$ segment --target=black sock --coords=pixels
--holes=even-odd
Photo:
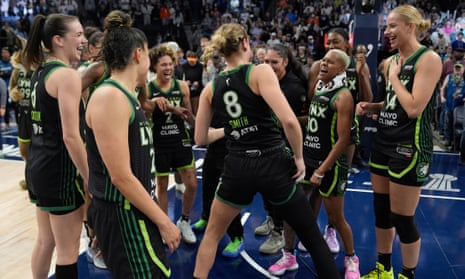
[[[403,266],[402,268],[402,272],[401,273],[409,279],[414,279],[415,277],[415,272],[416,268],[407,268]]]
[[[189,220],[189,216],[182,214],[181,216],[181,220],[186,221],[188,221],[189,223],[190,218]]]
[[[385,271],[389,271],[390,270],[392,266],[391,259],[392,254],[386,254],[378,253],[378,262],[382,264],[384,267]]]
[[[57,264],[55,268],[55,278],[58,279],[78,279],[78,272],[77,261],[76,263],[67,265],[59,265]]]
[[[328,223],[327,226],[329,228],[333,228],[334,230],[334,226],[330,223]]]

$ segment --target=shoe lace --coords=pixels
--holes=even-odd
[[[348,257],[346,261],[346,269],[352,272],[355,272],[356,270],[356,264],[352,257]]]
[[[328,228],[327,233],[328,237],[331,237],[329,238],[334,239],[335,235],[335,230],[332,228]]]
[[[368,273],[366,276],[368,278],[380,278],[379,276],[381,275],[383,271],[378,267],[378,265],[370,271]]]
[[[275,244],[279,243],[281,240],[281,235],[277,233],[275,235],[273,232],[269,239],[269,243],[274,245]]]

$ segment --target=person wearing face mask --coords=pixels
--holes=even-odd
[[[203,72],[203,66],[198,59],[197,54],[190,50],[186,52],[187,62],[181,66],[182,70],[182,75],[181,79],[185,81],[189,87],[190,91],[190,96],[193,114],[196,115],[197,112],[200,93],[203,88],[202,78]]]

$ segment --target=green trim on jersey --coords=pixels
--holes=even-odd
[[[346,180],[342,181],[339,178],[340,174],[340,168],[342,167],[336,166],[334,169],[334,173],[332,179],[331,184],[327,192],[326,193],[320,190],[319,191],[320,195],[325,198],[326,198],[330,197],[333,192],[334,188],[337,186],[338,182],[342,183],[346,183]]]
[[[283,205],[289,202],[292,198],[297,190],[296,184],[293,184],[293,188],[291,192],[286,199],[280,202],[276,202],[268,201],[273,205],[278,206]]]
[[[140,225],[141,220],[138,220],[133,211],[130,211],[120,207],[116,207],[118,218],[121,222],[119,223],[120,231],[122,235],[122,239],[126,254],[128,255],[129,265],[132,274],[137,275],[146,274],[150,269],[150,264],[144,254],[147,247],[146,238],[147,234],[146,227]],[[161,263],[154,262],[161,269],[163,273],[170,273],[169,267],[166,267]],[[155,255],[157,262],[159,260]]]
[[[172,81],[171,84],[170,88],[164,90],[161,88],[159,86],[156,82],[156,79],[151,81],[149,84],[153,84],[154,88],[160,92],[161,94],[166,95],[170,93],[174,89],[172,88],[178,87],[181,93],[184,95],[182,91],[181,87],[179,84],[179,80],[174,78],[171,78]],[[149,98],[153,98],[153,94],[152,90],[147,90],[149,91],[148,94],[150,94]]]
[[[126,93],[125,95],[129,102],[130,104],[131,102],[131,98],[137,102],[140,106],[140,104],[138,100],[134,95],[133,93],[132,93],[126,88],[117,81],[113,79],[110,78],[106,80],[99,86],[105,86],[106,84],[111,85],[112,85],[117,88]],[[129,120],[129,124],[132,124],[134,120],[135,116],[135,112],[132,106],[131,107],[131,115]]]
[[[254,64],[249,64],[249,66],[247,70],[246,77],[245,81],[248,86],[250,85],[250,78],[252,69],[254,66]]]
[[[154,250],[150,240],[150,236],[148,232],[144,221],[143,220],[139,220],[138,222],[144,241],[145,246],[152,260],[155,264],[163,273],[167,278],[170,277],[171,273],[171,269],[163,264],[163,263],[157,256]]]
[[[42,63],[43,67],[55,64],[57,66],[53,68],[47,73],[47,74],[44,78],[44,84],[45,84],[52,73],[61,68],[69,68],[66,64],[60,61],[48,61],[46,62]]]

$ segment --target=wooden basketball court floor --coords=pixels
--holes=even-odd
[[[422,246],[417,274],[417,278],[426,278],[457,279],[465,278],[465,167],[458,166],[458,154],[442,152],[435,152],[433,166],[429,181],[425,184],[416,214],[417,221],[422,237]],[[17,151],[7,136],[5,147],[8,159],[0,160],[0,260],[0,278],[32,278],[30,271],[30,256],[36,233],[34,206],[29,203],[26,192],[19,189],[18,182],[23,177],[24,163],[18,159]],[[253,235],[253,230],[264,220],[266,216],[260,196],[256,196],[252,205],[242,211],[243,217],[245,240],[245,251],[236,259],[225,258],[221,256],[221,251],[227,243],[226,236],[220,243],[216,260],[209,278],[231,279],[236,278],[277,278],[266,273],[266,268],[280,258],[280,254],[266,255],[258,253],[258,247],[267,237]],[[374,265],[376,258],[372,196],[370,188],[369,170],[365,168],[358,173],[351,175],[345,201],[345,211],[347,219],[353,229],[356,252],[360,259],[360,267],[362,274],[368,272]],[[188,245],[182,243],[177,251],[169,255],[172,272],[171,279],[192,278],[194,263],[198,244]],[[83,252],[79,258],[79,278],[112,278],[108,271],[99,269],[87,261],[84,253],[86,242],[84,237],[80,244]],[[307,253],[297,252],[299,270],[285,274],[282,278],[317,278],[311,258]],[[191,216],[194,221],[199,218],[201,211],[201,193],[202,187],[201,170],[203,150],[195,150],[198,168],[198,191]],[[171,188],[169,195],[170,200],[169,215],[174,221],[180,214],[182,194]],[[398,239],[396,239],[393,255],[393,265],[396,273],[400,271],[401,265]],[[334,255],[338,267],[343,275],[343,251]],[[319,225],[323,229],[326,222],[326,216],[323,209],[319,217]],[[54,278],[52,265],[50,278]],[[199,240],[203,237],[202,233],[197,235]]]

